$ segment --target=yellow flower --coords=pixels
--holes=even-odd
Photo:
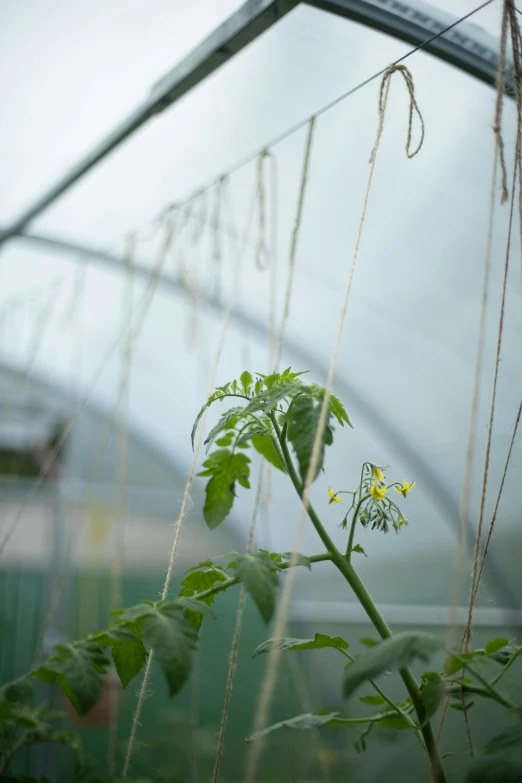
[[[372,475],[374,479],[378,482],[384,483],[385,479],[382,469],[374,465],[372,465]]]
[[[327,489],[327,493],[330,497],[329,504],[334,503],[342,503],[341,498],[337,496],[331,488]]]
[[[405,479],[402,486],[400,487],[395,487],[395,490],[400,493],[406,498],[407,494],[415,485],[415,481],[414,481],[410,484],[409,485]]]
[[[408,525],[408,523],[407,519],[401,516],[400,516],[397,523],[399,528],[400,527],[406,525]]]
[[[370,489],[369,493],[372,497],[374,501],[384,500],[386,497],[386,487],[379,487],[375,481]]]

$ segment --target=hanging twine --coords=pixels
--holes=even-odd
[[[227,722],[229,705],[237,663],[239,641],[243,617],[246,595],[245,587],[242,584],[241,588],[231,652],[222,717],[219,734],[217,754],[212,779],[212,783],[217,783],[219,773],[225,733]],[[264,459],[261,463],[257,483],[257,487],[248,540],[246,548],[246,554],[250,554],[252,550],[261,495],[265,465]]]
[[[82,532],[83,520],[74,525],[74,518],[71,522],[66,551],[62,567],[57,577],[33,661],[33,669],[41,659],[45,638],[54,621],[71,562]],[[57,458],[59,452],[86,402],[90,397],[92,387],[88,393],[80,402],[78,408],[70,419],[61,437],[44,466],[32,489],[27,495],[20,507],[10,529],[0,544],[0,555],[7,545],[21,519],[24,509],[40,486]],[[155,290],[155,271],[159,272],[165,262],[168,250],[174,238],[174,223],[172,217],[167,217],[165,237],[156,268],[151,274],[146,292],[140,303],[142,310],[138,313],[140,320],[134,319],[132,324],[134,331],[133,340],[137,339],[144,324]],[[98,447],[93,462],[93,469],[88,482],[91,487],[97,481],[114,426],[114,418],[108,420],[99,439]],[[127,336],[129,330],[124,329],[119,338]],[[118,415],[119,403],[115,406],[114,417]],[[105,360],[99,369],[100,373],[105,366]],[[118,339],[114,347],[117,347],[122,339]],[[105,359],[110,358],[110,353]]]
[[[477,596],[481,573],[496,517],[496,508],[493,516],[484,553],[480,564],[481,539],[486,496],[499,364],[500,360],[511,235],[516,178],[522,183],[521,158],[521,135],[522,105],[520,87],[521,69],[521,36],[513,0],[504,0],[501,26],[501,41],[498,68],[494,126],[495,145],[486,247],[486,252],[478,340],[473,389],[469,434],[468,439],[461,510],[461,522],[459,547],[455,568],[454,592],[448,637],[449,644],[453,645],[456,625],[456,614],[462,578],[475,448],[484,348],[495,208],[495,198],[498,167],[501,172],[501,204],[508,198],[507,178],[504,155],[504,144],[501,131],[502,110],[507,56],[507,38],[510,31],[514,61],[514,81],[518,123],[515,147],[513,187],[505,260],[497,340],[495,366],[481,494],[478,526],[473,556],[471,587],[467,618],[460,649],[468,650],[471,637],[473,609]],[[440,742],[450,700],[446,700],[438,731],[437,742]],[[522,203],[519,199],[519,211],[522,219]],[[510,450],[505,471],[509,462]]]
[[[53,468],[60,453],[84,407],[89,401],[99,379],[107,364],[127,333],[123,331],[118,334],[115,341],[110,345],[100,361],[90,380],[86,393],[81,397],[75,410],[65,426],[59,439],[47,455],[39,473],[34,482],[32,488],[28,491],[2,540],[0,542],[0,558],[15,533],[21,520],[24,510],[41,487],[43,482]],[[167,251],[173,239],[174,223],[171,214],[167,220],[165,240],[156,265],[151,272],[146,290],[136,309],[133,325],[137,334],[141,331],[146,318],[155,293],[159,277],[167,256]]]
[[[504,99],[507,51],[507,42],[509,23],[508,1],[504,1],[501,26],[501,34],[497,75],[497,91],[493,129],[496,141],[496,146],[501,172],[501,203],[505,203],[508,198],[507,177],[504,148],[504,142],[502,134],[502,116]]]
[[[264,160],[270,157],[269,149],[263,149],[258,158],[257,169],[258,216],[259,222],[259,230],[255,261],[257,268],[261,271],[266,271],[268,265],[265,259],[267,255],[266,238],[265,191],[264,174]]]
[[[124,287],[123,316],[123,327],[126,332],[126,339],[123,346],[117,403],[120,414],[120,421],[118,437],[118,453],[117,502],[115,536],[115,549],[111,567],[112,586],[111,591],[111,612],[120,608],[122,601],[122,579],[125,555],[125,534],[127,519],[128,441],[129,391],[129,385],[133,359],[134,335],[132,327],[135,250],[135,236],[131,235],[128,240],[125,262],[126,270],[126,279]],[[113,708],[109,729],[108,746],[108,763],[109,775],[114,776],[116,771],[116,755],[119,718],[120,693],[115,690]]]
[[[479,563],[485,503],[487,492],[492,435],[493,431],[496,397],[502,342],[508,274],[512,234],[516,185],[519,178],[519,200],[522,182],[520,176],[522,153],[522,123],[520,122],[522,106],[520,84],[522,73],[522,37],[513,0],[506,0],[503,9],[501,43],[501,55],[499,61],[499,73],[496,111],[495,134],[502,175],[502,201],[508,193],[505,177],[504,147],[500,125],[496,118],[501,116],[501,101],[504,91],[504,83],[507,54],[507,37],[509,29],[513,53],[515,94],[518,118],[513,167],[510,210],[505,256],[501,301],[497,337],[495,364],[482,485],[479,516],[473,560],[471,592],[467,619],[463,639],[464,649],[468,651],[471,634],[473,606],[476,600],[483,566],[496,516],[496,510],[493,515],[482,563]]]
[[[230,315],[237,293],[240,278],[240,274],[247,245],[255,206],[255,191],[248,213],[243,237],[239,247],[233,277],[233,281],[227,305],[224,312],[220,337],[211,374],[207,397],[211,394],[214,389],[218,369],[228,329]],[[167,596],[171,581],[181,533],[189,502],[189,498],[203,437],[208,411],[208,407],[201,418],[195,443],[193,457],[183,496],[180,512],[176,525],[176,529],[161,597],[163,601]],[[152,649],[148,654],[148,659],[139,693],[122,773],[122,779],[127,777],[136,740],[136,736],[143,705],[146,698],[151,666],[154,657]]]
[[[377,152],[379,146],[384,124],[384,119],[392,75],[397,72],[401,74],[405,82],[410,97],[407,139],[406,142],[406,155],[410,159],[417,155],[423,145],[425,133],[425,127],[423,117],[418,106],[415,96],[415,91],[413,79],[411,74],[407,67],[403,65],[392,64],[386,71],[381,82],[379,100],[379,122],[376,143],[370,157],[371,164]],[[411,151],[412,138],[413,118],[414,112],[419,120],[421,130],[419,142],[415,150]]]
[[[491,448],[494,425],[495,410],[497,389],[502,343],[507,285],[513,221],[517,168],[515,159],[513,178],[508,234],[506,247],[500,311],[498,325],[495,365],[489,417],[480,502],[479,515],[473,558],[471,586],[467,618],[463,638],[463,647],[468,653],[471,636],[473,609],[477,596],[479,584],[478,574],[484,515],[488,484]],[[517,133],[517,151],[515,155],[519,154],[520,140],[520,127]]]
[[[288,273],[283,314],[280,329],[278,343],[276,349],[275,364],[276,368],[281,360],[286,323],[289,317],[298,242],[303,212],[306,189],[308,180],[308,176],[315,125],[316,119],[314,115],[309,121],[307,138],[299,191],[297,208],[292,236],[289,261]]]
[[[194,229],[192,239],[193,243],[199,243],[203,236],[207,221],[207,189],[202,189],[196,196],[194,200],[197,202],[197,217],[195,210],[194,219]]]
[[[216,301],[219,301],[221,293],[221,282],[222,270],[221,266],[222,258],[221,234],[222,207],[224,190],[228,180],[225,174],[217,181],[215,192],[215,201],[213,221],[213,259],[215,263],[215,284],[214,297]]]
[[[375,145],[370,160],[370,169],[356,241],[340,315],[337,333],[331,357],[330,367],[316,432],[308,471],[304,482],[302,498],[302,510],[298,521],[292,555],[290,559],[288,572],[280,601],[277,608],[273,638],[283,638],[285,634],[291,594],[295,576],[298,555],[304,529],[304,522],[310,505],[309,490],[319,464],[323,441],[328,418],[329,404],[349,300],[352,288],[356,263],[359,251],[378,150],[383,129],[391,75],[398,68],[391,65],[383,77],[379,102],[379,123]],[[254,722],[254,735],[266,727],[272,697],[276,682],[278,666],[282,652],[280,648],[274,647],[268,654],[268,658],[263,686],[258,701]],[[251,746],[247,761],[245,783],[254,783],[258,765],[264,744],[264,738],[258,738]],[[408,157],[413,157],[409,152],[409,145],[407,141],[406,149]],[[414,84],[408,71],[409,79],[406,84]],[[414,93],[410,90],[410,99],[414,102]],[[296,221],[297,231],[300,224]],[[414,154],[420,150],[419,145]],[[409,131],[408,139],[412,138]],[[412,110],[410,105],[410,118]]]

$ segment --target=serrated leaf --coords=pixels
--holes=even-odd
[[[262,391],[250,400],[250,402],[243,410],[244,416],[261,411],[265,413],[269,413],[277,407],[279,403],[285,399],[294,395],[303,390],[303,384],[297,381],[291,380],[278,385],[276,384]],[[265,377],[265,386],[271,376]]]
[[[473,660],[473,659],[484,655],[484,651],[479,650],[466,653],[460,653],[458,656],[454,655],[449,655],[446,659],[444,665],[444,671],[447,676],[455,673],[464,668],[465,664]]]
[[[327,635],[319,633],[316,633],[314,639],[299,643],[299,644],[292,649],[309,649],[332,648],[340,650],[345,650],[349,648],[349,643],[340,637],[331,637]]]
[[[203,511],[204,519],[211,530],[217,528],[230,512],[235,498],[235,486],[236,482],[249,489],[250,485],[248,480],[250,472],[249,465],[251,461],[245,454],[228,454],[228,455],[212,467],[212,476],[206,486],[206,497]]]
[[[265,426],[253,424],[251,428],[242,433],[240,437],[237,442],[237,446],[241,447],[248,443],[255,435],[263,435],[267,432]]]
[[[114,641],[129,641],[136,638],[135,633],[127,627],[115,624],[111,624],[102,633],[98,633],[90,640],[96,642],[103,648],[107,647],[113,644]]]
[[[512,658],[513,652],[510,650],[501,649],[489,655],[490,659],[495,661],[503,666]]]
[[[300,553],[285,552],[283,556],[286,561],[289,562],[294,561],[297,566],[301,565],[312,571],[312,564],[309,558]]]
[[[254,651],[252,658],[264,653],[268,653],[273,649],[289,650],[296,649],[296,645],[307,642],[309,640],[293,638],[273,638],[267,640],[259,645]]]
[[[280,565],[283,561],[285,555],[275,552],[271,552],[267,550],[260,548],[259,552],[268,557],[277,565]]]
[[[355,552],[360,553],[367,557],[368,557],[365,552],[365,551],[361,545],[355,545],[351,550],[351,552]]]
[[[221,417],[215,426],[210,431],[204,443],[207,447],[207,452],[217,435],[222,431],[227,429],[232,420],[236,419],[239,415],[243,413],[243,407],[236,407],[230,409],[225,413]]]
[[[187,573],[191,572],[196,571],[203,568],[210,568],[214,566],[214,564],[212,560],[207,560],[201,562],[196,565],[191,567],[192,568],[187,569]]]
[[[103,648],[111,646],[111,656],[123,688],[127,687],[130,682],[139,674],[147,659],[147,654],[140,637],[140,630],[137,623],[126,626],[115,623],[108,626],[102,634],[96,634],[95,639]]]
[[[482,758],[474,761],[465,779],[465,783],[522,783],[522,767],[514,763],[502,758]]]
[[[191,433],[191,442],[192,448],[194,451],[195,441],[195,437],[199,423],[202,417],[206,410],[209,406],[209,401],[203,405],[198,414],[194,422]]]
[[[13,703],[5,699],[0,699],[0,723],[9,719],[12,713],[13,709]]]
[[[289,651],[300,650],[328,648],[332,648],[340,650],[348,649],[349,645],[346,641],[339,637],[332,637],[322,634],[316,634],[313,640],[308,639],[288,638],[276,638],[268,639],[257,647],[253,654],[253,658],[263,653],[267,653],[276,648]]]
[[[168,602],[163,605],[157,605],[150,607],[150,611],[142,619],[142,636],[146,643],[150,645],[163,671],[171,697],[179,691],[186,681],[192,668],[192,652],[196,647],[197,633],[192,624],[182,617],[182,607],[174,602]]]
[[[420,692],[425,709],[426,717],[425,723],[436,713],[444,695],[444,684],[440,675],[435,672],[425,672],[422,676],[422,686]]]
[[[34,689],[28,678],[24,677],[17,680],[9,684],[2,688],[3,696],[7,701],[15,703],[26,703],[31,699],[34,693]]]
[[[115,641],[111,649],[111,654],[115,667],[123,688],[125,689],[134,678],[138,675],[145,664],[147,659],[147,653],[141,640],[135,638],[132,640],[127,640]]]
[[[252,375],[247,371],[245,371],[241,374],[240,379],[241,385],[246,394],[248,394],[249,390],[252,385],[253,381]]]
[[[85,641],[74,645],[66,644],[55,645],[53,653],[47,661],[33,673],[36,678],[44,682],[57,683],[80,715],[85,715],[96,702],[99,696],[101,685],[101,674],[105,674],[110,662],[100,646],[92,642]]]
[[[386,703],[386,700],[382,697],[378,695],[371,695],[367,696],[361,697],[359,699],[362,703],[370,705],[380,705]]]
[[[501,753],[513,747],[522,747],[522,722],[520,722],[511,726],[494,736],[487,744],[484,749],[486,754]]]
[[[510,643],[506,638],[498,637],[488,642],[485,646],[485,650],[486,654],[491,655],[495,653],[508,645]]]
[[[371,649],[345,672],[343,687],[343,693],[346,698],[366,680],[371,679],[388,670],[402,669],[417,659],[427,661],[433,652],[441,647],[441,642],[428,635],[415,632],[403,632],[384,640],[379,644]]]
[[[180,604],[184,610],[184,618],[187,620],[198,630],[200,629],[204,615],[214,616],[207,603],[203,600],[199,601],[190,597],[183,596],[178,599]]]
[[[346,422],[351,428],[352,426],[347,413],[343,405],[339,399],[334,395],[330,393],[329,406],[330,410],[337,420],[342,427]]]
[[[187,601],[194,595],[210,588],[217,582],[221,582],[226,581],[226,577],[223,571],[211,569],[204,571],[191,571],[181,583],[183,587],[179,594],[182,601]],[[191,606],[185,604],[186,607],[184,617],[188,620],[199,630],[202,622],[205,611],[210,612],[209,608],[214,602],[216,595],[212,594],[198,601],[193,601]],[[205,565],[212,565],[212,561],[206,561]],[[203,603],[205,606],[196,606]]]
[[[286,474],[286,469],[282,462],[276,449],[272,437],[266,433],[264,434],[254,434],[251,439],[252,444],[258,453],[262,455],[269,463]]]
[[[379,641],[374,639],[370,637],[364,637],[359,640],[361,644],[362,644],[367,647],[374,647],[378,645]]]
[[[451,703],[450,706],[452,709],[463,712],[467,712],[474,704],[474,701],[470,700],[472,701],[467,701],[464,703],[461,701]]]
[[[404,716],[396,715],[390,716],[384,716],[381,720],[377,721],[379,726],[385,728],[397,730],[402,730],[409,729],[413,728],[411,724]]]
[[[230,431],[222,437],[215,440],[215,444],[220,447],[227,447],[231,446],[234,439],[235,435],[234,431]],[[243,444],[237,444],[241,446]]]
[[[264,621],[268,624],[273,614],[275,608],[277,579],[276,574],[277,567],[271,559],[262,553],[258,554],[250,554],[239,557],[235,566],[235,575],[244,585],[256,604]]]
[[[249,737],[245,738],[245,742],[252,742],[268,734],[285,727],[297,730],[310,730],[318,728],[327,724],[336,718],[340,714],[337,712],[321,714],[306,713],[287,720],[276,723]]]
[[[287,436],[293,448],[297,458],[301,480],[305,482],[309,471],[314,443],[321,412],[322,403],[308,396],[298,396],[292,403],[286,415],[287,427]],[[328,422],[329,413],[319,453],[319,457],[311,481],[316,479],[323,466],[325,445],[330,445],[333,441],[333,434]]]

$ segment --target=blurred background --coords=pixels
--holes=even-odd
[[[221,335],[225,337],[214,383],[221,385],[244,371],[268,372],[281,323],[309,117],[413,49],[413,26],[423,41],[479,5],[471,0],[416,2],[306,3],[228,0],[121,0],[69,3],[64,0],[4,0],[0,5],[0,168],[0,665],[1,683],[27,672],[41,640],[46,648],[104,625],[114,597],[114,572],[124,526],[122,606],[160,595],[192,458],[190,430],[209,389]],[[419,156],[407,160],[408,94],[399,75],[393,79],[334,384],[355,428],[338,432],[312,496],[336,543],[343,544],[342,506],[328,504],[327,488],[353,489],[365,460],[387,467],[387,481],[417,481],[403,506],[410,525],[398,535],[359,529],[360,574],[394,630],[420,628],[444,636],[455,602],[459,625],[465,619],[494,368],[509,206],[496,206],[468,534],[458,589],[460,507],[471,410],[490,202],[495,92],[486,77],[496,72],[502,3],[495,0],[453,29],[453,43],[481,75],[420,49],[407,59],[427,131]],[[355,244],[377,127],[380,78],[374,79],[316,118],[282,362],[324,385]],[[154,671],[140,727],[132,774],[154,780],[211,780],[239,593],[228,592],[215,603],[216,620],[205,620],[194,676],[172,702],[160,673]],[[428,781],[421,748],[399,731],[376,730],[364,755],[353,749],[358,735],[330,728],[315,738],[288,730],[269,737],[258,780]],[[521,632],[520,485],[522,437],[517,432],[475,614],[473,644]],[[511,440],[522,388],[519,244],[512,241],[485,518],[489,526]],[[289,616],[289,635],[307,638],[318,632],[343,636],[355,650],[372,629],[339,577],[322,563],[297,575]],[[284,659],[270,721],[321,708],[356,715],[363,705],[341,701],[343,662],[334,651],[310,651]],[[240,781],[266,662],[250,654],[270,634],[247,598],[220,780]],[[240,491],[232,514],[217,531],[209,532],[202,518],[204,479],[194,479],[170,592],[175,595],[188,567],[206,558],[246,546],[255,493]],[[300,508],[283,475],[272,475],[262,494],[254,548],[292,550]],[[42,746],[21,758],[14,772],[71,780],[69,753]],[[102,710],[77,726],[100,775],[106,774],[109,714]],[[451,710],[445,728],[450,780],[459,780],[468,763],[462,714]],[[245,48],[224,44],[229,28],[266,7],[274,17],[258,25]],[[121,764],[136,701],[136,681],[121,701],[117,755]],[[478,745],[506,718],[475,706],[469,721]],[[516,126],[515,102],[505,99],[503,129],[510,179]],[[61,189],[55,185],[100,145],[108,153]],[[307,527],[299,549],[309,555],[323,549],[312,527]],[[214,71],[187,78],[182,69],[204,67],[211,56]],[[395,14],[396,32],[382,32],[381,13]],[[189,80],[161,104],[167,82]],[[62,704],[54,689],[41,686],[41,696]],[[155,113],[143,122],[143,108],[156,100]],[[122,120],[133,133],[111,135]],[[414,147],[421,130],[414,120]]]

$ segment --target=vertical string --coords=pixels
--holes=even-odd
[[[498,67],[504,75],[506,64],[507,32],[510,27],[513,55],[515,92],[517,111],[517,131],[516,135],[510,208],[499,319],[494,373],[488,432],[483,475],[479,517],[473,561],[472,581],[467,620],[463,640],[464,648],[468,649],[471,634],[473,606],[476,600],[482,569],[488,546],[485,547],[484,556],[479,568],[479,560],[485,502],[487,491],[492,434],[493,430],[497,385],[501,352],[508,276],[517,178],[519,182],[519,200],[522,187],[522,181],[520,177],[520,162],[522,158],[522,127],[521,116],[522,104],[520,88],[520,81],[522,74],[521,34],[513,2],[510,0],[505,2],[502,21],[501,50],[503,63]],[[498,147],[503,151],[503,141],[501,131],[502,100],[504,89],[503,82],[499,78],[499,91],[497,95],[496,117],[494,129]],[[505,165],[502,152],[500,159],[503,178],[503,187],[502,200],[507,192]],[[495,511],[487,540],[489,544],[496,515]]]
[[[489,285],[495,206],[495,194],[497,178],[498,147],[496,142],[492,178],[486,247],[486,254],[484,266],[477,352],[476,356],[470,420],[461,504],[459,545],[456,559],[452,605],[448,633],[448,645],[453,646],[457,620],[457,608],[459,604],[466,547],[467,533],[469,521],[469,507],[471,495],[471,486],[474,463],[477,425],[484,350],[486,317]],[[439,733],[442,728],[442,722]]]
[[[125,537],[127,518],[128,441],[129,391],[132,364],[134,335],[132,327],[135,247],[135,235],[130,235],[125,258],[126,276],[124,283],[123,306],[123,328],[126,332],[126,338],[123,345],[117,403],[120,417],[118,439],[117,499],[116,508],[115,547],[111,572],[112,581],[111,600],[111,611],[117,610],[122,605],[122,578],[125,556]],[[114,689],[108,744],[108,768],[110,777],[116,774],[116,756],[120,699],[119,691]]]
[[[33,668],[37,665],[42,655],[44,639],[53,622],[71,562],[82,532],[83,522],[79,521],[76,525],[72,520],[63,566],[58,576],[35,654]],[[164,239],[156,267],[152,270],[144,296],[140,302],[141,310],[133,317],[134,341],[138,337],[143,326],[156,289],[157,281],[174,237],[174,222],[171,215],[167,217]],[[0,554],[4,550],[15,531],[25,507],[39,487],[53,464],[59,451],[70,432],[83,406],[89,397],[92,389],[89,389],[80,402],[76,411],[70,419],[49,460],[45,463],[37,480],[21,505],[7,533],[0,544]],[[113,419],[109,419],[100,438],[99,447],[95,456],[93,470],[88,484],[92,486],[97,479],[102,466],[104,456],[112,433]],[[111,355],[112,349],[101,363],[92,380],[91,387],[93,386],[106,363],[107,357]],[[119,339],[110,349],[119,344]],[[120,336],[126,336],[126,330]]]
[[[226,176],[222,176],[218,181],[216,186],[213,222],[213,258],[215,266],[215,284],[214,297],[216,301],[220,301],[222,282],[222,259],[221,236],[221,219],[223,195],[227,180]]]
[[[413,90],[413,82],[408,72],[409,80],[404,76],[407,69],[390,66],[383,78],[379,103],[379,123],[376,141],[370,160],[370,170],[353,254],[343,302],[341,309],[337,334],[332,353],[328,377],[313,445],[310,463],[304,483],[302,497],[302,508],[296,531],[295,542],[281,599],[277,608],[274,632],[274,638],[284,637],[289,606],[305,519],[310,506],[309,489],[318,469],[325,430],[328,421],[329,401],[335,373],[346,314],[352,288],[356,263],[358,256],[377,156],[383,129],[391,75],[395,70],[401,70],[409,90],[410,100],[410,115],[408,137],[406,149],[408,157],[412,157],[420,150],[424,135],[422,122],[421,142],[414,152],[410,154],[411,126],[413,113],[412,104],[418,109],[415,102]],[[254,734],[260,732],[266,725],[273,692],[275,687],[278,665],[282,651],[276,645],[268,654],[264,684],[259,697],[254,725]],[[253,783],[264,743],[264,738],[259,738],[252,744],[248,758],[245,779],[246,783]]]
[[[269,348],[268,365],[270,372],[278,370],[275,365],[276,347],[277,307],[277,275],[278,253],[278,181],[277,160],[274,153],[270,151],[271,170],[270,184],[271,202],[270,214],[271,218],[270,260],[269,277]],[[273,469],[269,463],[266,473],[264,505],[267,541],[271,541],[270,526],[270,509],[272,501],[272,489]]]
[[[313,115],[309,122],[302,172],[301,177],[297,208],[292,236],[289,260],[289,264],[284,307],[275,357],[275,366],[278,367],[282,354],[285,329],[290,311],[291,298],[293,287],[295,264],[306,190],[316,118]]]
[[[488,226],[477,352],[473,390],[471,417],[466,456],[463,493],[462,498],[459,549],[455,567],[454,592],[448,637],[450,646],[454,642],[457,606],[459,601],[463,567],[474,457],[485,335],[485,327],[491,261],[498,163],[501,171],[501,204],[508,198],[507,177],[504,156],[504,145],[501,126],[507,56],[507,34],[510,27],[513,46],[515,95],[517,108],[517,136],[515,146],[515,156],[513,188],[515,187],[517,171],[521,182],[520,153],[520,126],[522,119],[520,93],[520,32],[512,0],[504,0],[501,27],[501,39],[497,78],[497,92],[493,130],[495,138],[492,183],[490,197]],[[497,382],[502,336],[505,289],[511,235],[512,211],[510,216],[498,334],[496,362],[482,485],[479,519],[473,557],[472,580],[468,613],[461,648],[468,649],[471,636],[473,605],[476,599],[482,568],[489,544],[497,508],[494,513],[481,565],[478,566],[482,533],[482,524],[486,494]],[[436,741],[440,742],[450,700],[446,699]],[[522,217],[522,201],[518,202]],[[512,198],[512,209],[514,202],[514,192]],[[521,247],[522,243],[522,229],[521,225]]]
[[[211,374],[207,397],[211,394],[214,388],[217,373],[226,337],[231,311],[235,300],[252,220],[254,212],[255,192],[248,213],[244,234],[238,250],[231,289],[227,305],[224,312],[220,337]],[[166,598],[172,577],[180,537],[187,509],[190,493],[198,459],[208,412],[208,407],[202,416],[199,426],[195,444],[193,458],[186,484],[180,512],[176,525],[176,529],[163,589],[161,595],[162,599]],[[122,775],[123,779],[127,777],[129,770],[142,708],[146,695],[151,666],[154,656],[150,650],[142,682],[140,689],[127,749]]]
[[[265,147],[258,157],[257,168],[258,217],[259,223],[257,248],[256,249],[255,262],[258,269],[264,272],[267,268],[267,257],[268,253],[266,239],[266,215],[265,198],[264,163],[266,159],[270,157],[270,152]]]
[[[506,247],[501,301],[498,327],[494,374],[487,434],[487,440],[485,453],[479,514],[473,558],[472,575],[469,604],[463,639],[464,650],[468,651],[471,637],[473,610],[478,591],[479,583],[478,578],[479,562],[485,506],[488,484],[491,448],[494,424],[497,389],[502,343],[507,285],[511,244],[517,171],[516,160],[515,156],[507,242]],[[517,152],[520,144],[520,127],[517,133]]]
[[[106,365],[124,338],[126,333],[122,331],[104,353],[91,377],[86,391],[81,398],[76,409],[70,417],[54,447],[49,452],[36,479],[18,509],[5,534],[0,542],[0,558],[19,525],[24,510],[40,488],[43,482],[52,469],[59,454],[70,434],[83,408],[87,403]],[[133,320],[136,335],[140,333],[147,316],[150,306],[156,291],[158,280],[166,260],[168,250],[173,240],[174,232],[174,218],[170,212],[167,216],[165,236],[156,266],[152,269],[145,292],[138,305]]]
[[[236,620],[226,684],[224,704],[219,734],[217,754],[212,779],[212,783],[217,783],[218,780],[225,733],[227,723],[229,706],[235,672],[237,664],[238,648],[244,610],[246,595],[245,586],[241,585],[240,595],[236,617]],[[263,475],[265,468],[265,461],[261,461],[257,482],[257,486],[248,540],[246,548],[246,554],[250,554],[252,550],[263,481]]]

